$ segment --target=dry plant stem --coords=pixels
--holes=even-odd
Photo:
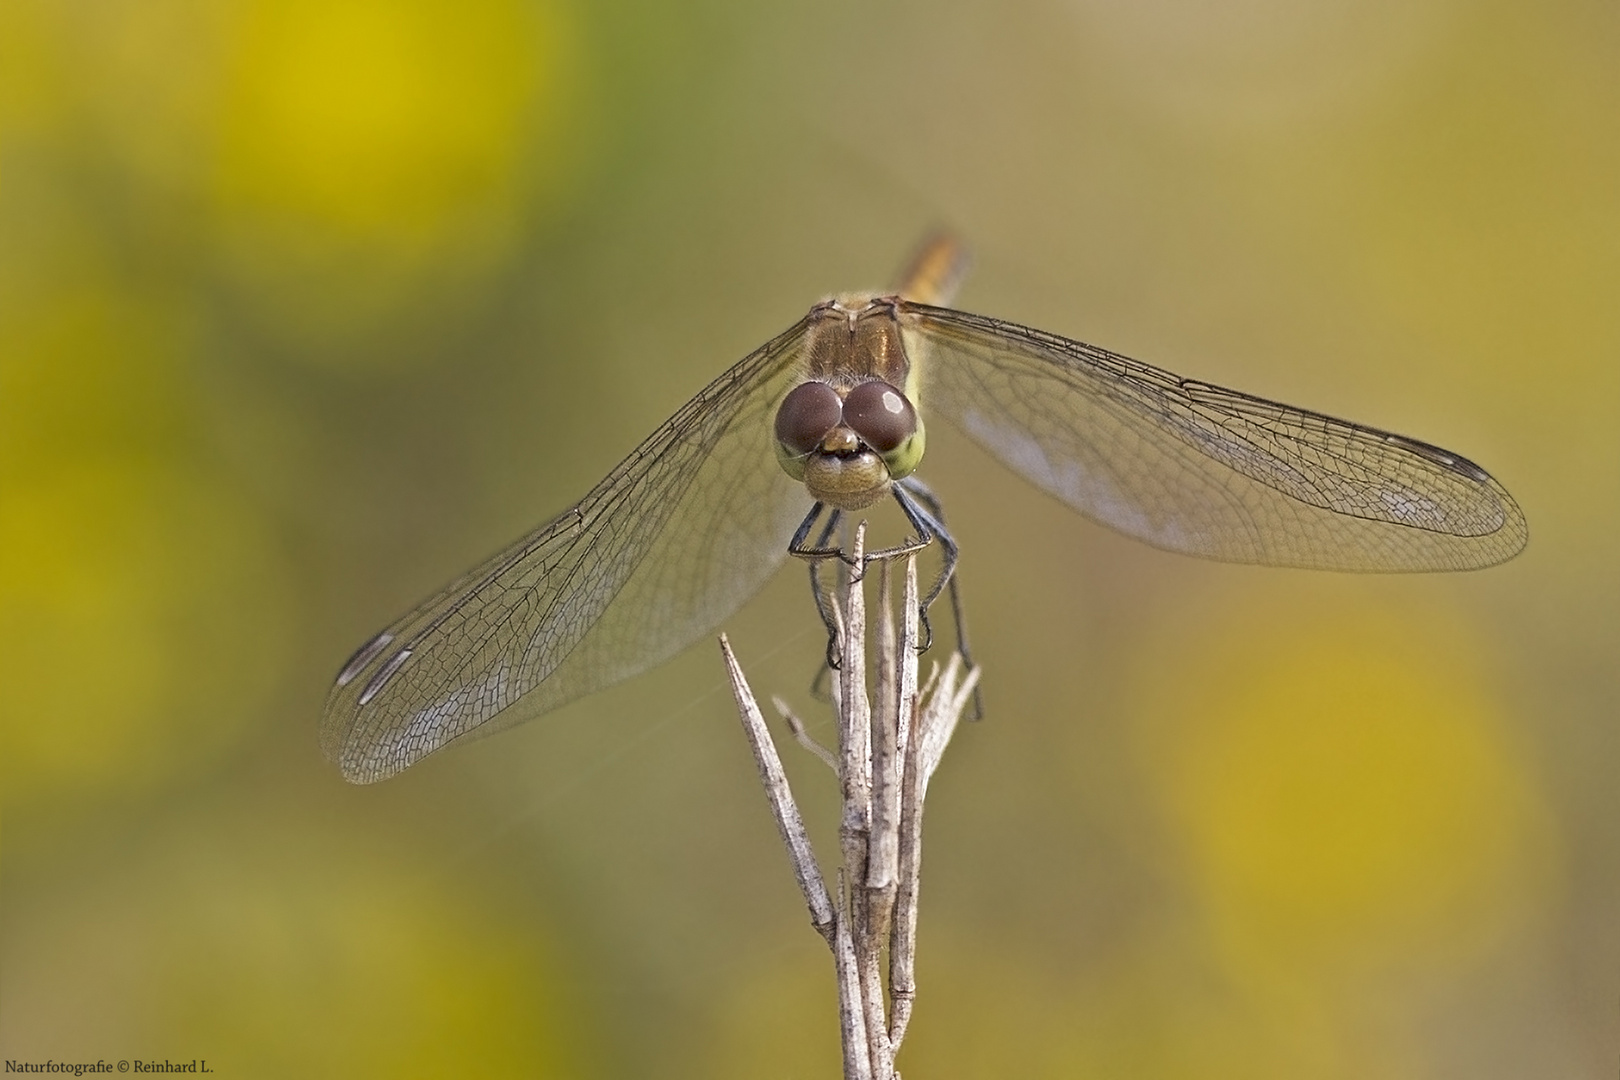
[[[851,547],[847,589],[843,606],[843,628],[839,686],[840,776],[843,800],[840,840],[845,875],[844,886],[850,917],[868,1053],[873,1080],[887,1080],[892,1073],[892,1052],[889,1047],[880,951],[884,934],[876,928],[880,915],[866,886],[872,853],[873,715],[866,682],[865,521],[857,525]]]
[[[867,612],[863,591],[865,524],[855,531],[850,568],[830,607],[838,637],[839,666],[832,672],[834,698],[838,706],[839,752],[836,759],[806,735],[803,727],[778,700],[777,704],[798,740],[836,768],[844,801],[838,837],[842,861],[833,895],[827,893],[771,738],[753,696],[724,638],[721,644],[739,708],[771,806],[815,926],[833,949],[839,992],[839,1012],[846,1080],[898,1080],[893,1063],[912,1010],[922,807],[931,775],[978,679],[976,670],[961,680],[961,657],[953,656],[942,677],[936,669],[919,695],[917,674],[918,596],[915,559],[907,559],[901,626],[896,635],[886,571],[882,580],[883,605],[877,621],[878,658],[869,699],[866,676]],[[889,952],[887,1001],[881,960],[886,945]]]
[[[871,818],[871,747],[869,708],[865,676],[865,648],[864,555],[865,521],[857,527],[852,548],[849,581],[843,613],[839,691],[840,752],[843,807],[840,835],[846,869],[860,882],[865,879],[866,861],[865,841]]]
[[[874,1080],[874,1075],[865,1006],[857,963],[847,900],[848,883],[844,872],[840,871],[838,881],[841,917],[836,920],[833,947],[838,988],[840,1026],[844,1080]]]
[[[835,913],[812,849],[801,814],[794,800],[778,755],[761,712],[726,638],[722,634],[720,644],[739,710],[781,836],[790,856],[798,882],[810,912],[812,926],[832,944]]]
[[[919,812],[929,784],[961,717],[972,699],[979,680],[979,670],[975,668],[963,673],[963,660],[960,654],[953,654],[946,663],[945,670],[935,687],[918,729],[921,790],[916,798]]]
[[[780,696],[772,696],[773,705],[786,724],[798,743],[824,763],[837,775],[839,767],[838,760],[834,755],[811,736],[800,719]]]
[[[953,654],[941,675],[937,670],[920,698],[913,729],[905,751],[899,839],[898,887],[889,944],[890,1044],[897,1053],[904,1038],[915,997],[915,954],[922,843],[922,813],[929,781],[939,763],[941,754],[971,698],[979,677],[978,669],[970,670],[963,679],[961,654]]]
[[[901,665],[897,690],[896,731],[898,765],[896,813],[894,832],[896,886],[892,900],[889,940],[890,1044],[897,1053],[908,1025],[915,996],[914,957],[917,911],[921,802],[922,788],[916,783],[918,735],[916,649],[918,631],[917,586],[915,560],[908,560],[902,603],[903,620],[899,652],[910,661]]]
[[[865,883],[868,889],[888,892],[883,918],[886,922],[898,870],[898,825],[901,780],[898,755],[899,717],[902,711],[901,686],[904,680],[896,677],[903,665],[897,662],[897,646],[892,609],[888,566],[887,562],[880,565],[880,595],[882,599],[878,623],[879,656],[875,671],[876,703],[871,716],[872,778],[873,785],[870,860]]]

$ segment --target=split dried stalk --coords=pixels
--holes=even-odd
[[[900,632],[895,631],[886,563],[880,563],[882,604],[877,624],[878,653],[869,697],[866,678],[868,623],[864,591],[864,522],[855,532],[850,568],[833,606],[840,666],[833,674],[833,697],[838,713],[839,744],[836,755],[819,746],[778,699],[777,706],[797,740],[836,770],[842,797],[836,889],[829,895],[766,723],[726,638],[720,642],[739,710],[769,802],[815,928],[834,951],[845,1080],[895,1080],[894,1061],[909,1023],[916,992],[914,976],[923,806],[930,779],[977,684],[978,670],[964,671],[958,654],[919,691],[917,678],[918,600],[915,559],[907,557]],[[883,975],[884,950],[888,959],[887,987]]]

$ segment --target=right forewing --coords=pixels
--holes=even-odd
[[[1525,546],[1525,518],[1497,480],[1463,457],[1413,439],[1189,379],[1090,345],[1005,322],[949,309],[909,305],[906,314],[919,352],[924,353],[924,409],[947,417],[1015,471],[1091,518],[1163,548],[1229,561],[1347,570],[1435,570],[1475,568],[1503,561]]]

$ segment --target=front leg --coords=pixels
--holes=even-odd
[[[839,546],[828,546],[841,520],[841,510],[831,509],[814,545],[806,547],[810,533],[826,507],[819,500],[811,508],[791,539],[787,549],[789,554],[807,561],[812,594],[828,635],[825,670],[838,669],[838,628],[831,604],[819,576],[820,565],[825,560],[835,558],[848,563],[849,559]],[[819,674],[815,683],[820,682]]]

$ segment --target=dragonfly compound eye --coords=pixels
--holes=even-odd
[[[818,448],[830,430],[840,423],[842,416],[842,406],[836,391],[826,383],[813,381],[801,384],[789,393],[782,402],[776,418],[775,431],[778,442],[797,454],[807,454]]]
[[[787,394],[779,408],[775,423],[775,429],[778,457],[784,469],[796,479],[803,479],[804,459],[819,448],[830,431],[842,422],[842,402],[835,390],[825,382],[811,381],[800,385]]]
[[[867,381],[850,390],[843,404],[843,419],[870,446],[880,454],[892,452],[914,434],[918,426],[917,415],[911,404],[899,390],[881,381]]]
[[[850,390],[843,402],[843,422],[854,430],[864,442],[883,457],[893,479],[900,479],[914,471],[922,457],[923,427],[914,408],[901,391],[885,382],[874,380],[862,383]]]

